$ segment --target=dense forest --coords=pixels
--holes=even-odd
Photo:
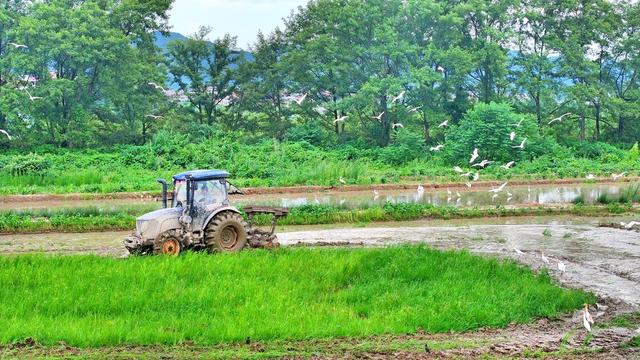
[[[232,149],[253,145],[268,149],[284,143],[299,143],[343,160],[362,158],[392,166],[434,156],[442,164],[460,164],[476,147],[494,161],[525,161],[547,156],[598,158],[609,156],[621,161],[640,136],[640,4],[632,1],[579,0],[470,0],[315,0],[291,13],[283,27],[268,34],[259,34],[251,49],[239,50],[232,34],[212,40],[208,26],[184,39],[157,46],[159,34],[169,34],[168,13],[172,0],[0,0],[0,127],[10,135],[0,135],[0,149],[7,154],[30,153],[59,154],[91,148],[156,157],[192,145],[194,149],[227,146]],[[226,165],[180,153],[187,157],[170,163],[168,167]],[[513,148],[525,139],[527,147]],[[0,161],[10,167],[9,156]]]

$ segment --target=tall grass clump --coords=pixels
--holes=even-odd
[[[539,317],[554,317],[594,301],[594,297],[582,291],[562,289],[554,285],[546,273],[537,274],[514,263],[478,257],[465,252],[440,252],[422,246],[369,249],[282,249],[272,251],[246,251],[238,254],[218,255],[187,254],[176,258],[162,257],[139,257],[122,260],[92,256],[37,256],[0,257],[0,324],[0,344],[7,344],[30,338],[47,346],[63,341],[71,346],[90,347],[112,345],[176,344],[187,341],[202,344],[244,341],[247,337],[255,341],[284,340],[411,333],[421,329],[430,332],[466,331],[486,327],[502,327],[510,323],[525,323]]]

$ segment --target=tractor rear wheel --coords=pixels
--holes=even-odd
[[[243,219],[239,214],[227,211],[216,215],[208,224],[205,230],[205,238],[207,249],[211,252],[237,252],[243,249],[247,244],[247,226]]]
[[[161,255],[176,256],[180,254],[182,247],[178,234],[175,230],[169,230],[159,235],[156,239],[154,243],[154,254]]]

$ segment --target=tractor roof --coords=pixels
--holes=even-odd
[[[186,180],[187,176],[191,176],[192,180],[208,180],[226,178],[229,176],[229,173],[223,170],[193,170],[174,175],[173,178],[175,180]]]

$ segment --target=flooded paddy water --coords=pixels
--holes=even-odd
[[[304,193],[285,193],[254,195],[237,195],[231,196],[232,203],[239,205],[251,204],[288,207],[318,204],[338,206],[346,208],[354,208],[393,203],[415,203],[464,207],[503,205],[548,205],[570,203],[580,198],[586,203],[592,203],[602,196],[616,196],[628,190],[634,191],[638,185],[626,183],[609,183],[591,184],[581,183],[579,184],[545,185],[529,185],[509,186],[497,198],[493,199],[488,187],[426,189],[420,193],[417,189],[407,190],[376,190],[374,185],[369,191],[328,191]],[[91,207],[108,208],[144,206],[159,207],[161,203],[148,196],[130,199],[52,200],[30,201],[26,196],[23,202],[0,201],[0,210],[41,209]]]

